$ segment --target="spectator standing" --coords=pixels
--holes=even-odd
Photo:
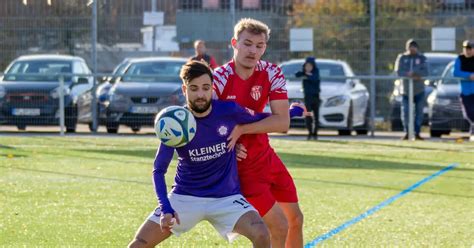
[[[425,56],[418,51],[419,47],[418,43],[414,39],[409,39],[406,43],[406,52],[398,55],[395,65],[395,70],[400,77],[408,77],[413,79],[413,89],[414,99],[410,99],[414,102],[414,111],[415,115],[414,122],[415,140],[422,140],[424,139],[420,136],[421,126],[423,122],[423,110],[426,103],[425,86],[422,77],[427,76],[428,70]],[[401,117],[406,135],[401,139],[408,140],[409,114],[408,108],[409,104],[408,99],[409,80],[404,79],[401,93],[403,97],[401,112]]]
[[[205,42],[202,40],[196,40],[194,43],[195,55],[189,59],[193,60],[197,60],[199,61],[203,60],[213,69],[217,67],[218,66],[214,58],[206,53],[207,48],[206,47]]]
[[[297,77],[303,77],[302,84],[304,95],[304,103],[309,113],[312,111],[312,114],[310,114],[305,117],[305,121],[308,132],[307,140],[313,139],[317,140],[318,135],[319,115],[320,93],[320,81],[319,70],[317,66],[316,61],[314,57],[307,57],[301,71],[299,71],[294,75]]]
[[[454,67],[454,71],[453,76],[463,78],[461,81],[461,93],[460,97],[463,109],[464,118],[469,122],[470,126],[470,136],[469,140],[474,142],[474,41],[467,40],[463,42],[463,53],[459,55],[455,62]]]

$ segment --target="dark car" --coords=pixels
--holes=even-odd
[[[84,60],[80,57],[63,55],[33,55],[29,56],[22,56],[13,61],[7,68],[4,76],[0,82],[0,123],[4,125],[13,125],[17,126],[19,130],[25,130],[28,125],[59,125],[59,119],[60,113],[59,102],[60,86],[58,73],[90,74],[91,72]],[[64,95],[65,117],[66,132],[75,132],[77,120],[77,108],[76,103],[78,95],[92,87],[92,81],[90,77],[69,76],[64,78],[65,86],[63,90]]]
[[[401,119],[401,109],[402,95],[400,94],[401,90],[401,80],[394,80],[394,87],[391,97],[390,95],[391,115],[391,131],[403,131],[403,125]],[[427,59],[428,69],[428,76],[440,76],[448,63],[455,60],[457,56],[456,54],[446,53],[424,53]],[[435,80],[425,80],[425,98],[433,91],[434,87],[433,87]],[[423,125],[428,125],[429,120],[428,113],[428,109],[427,105],[424,109],[424,114]]]
[[[430,131],[431,137],[440,137],[444,134],[449,134],[454,129],[465,131],[469,130],[469,124],[463,117],[461,103],[459,98],[460,94],[460,81],[455,79],[447,79],[453,76],[454,66],[454,62],[451,62],[446,68],[442,75],[443,79],[436,81],[436,89],[432,92],[428,98],[430,126]]]
[[[113,85],[120,77],[125,71],[129,64],[130,58],[126,58],[119,64],[116,67],[113,71],[111,76],[106,78],[104,82],[99,85],[95,90],[93,89],[88,90],[79,96],[77,103],[78,109],[78,122],[88,124],[90,130],[94,131],[92,124],[93,120],[92,109],[93,91],[96,95],[97,105],[97,111],[98,125],[105,125],[107,117],[106,116],[106,110],[108,102],[109,92]]]
[[[182,84],[179,76],[180,68],[187,62],[187,58],[160,57],[149,57],[151,58],[131,59],[122,77],[119,77],[117,81],[109,91],[106,112],[106,124],[107,132],[112,133],[117,133],[120,123],[129,126],[134,132],[138,132],[142,126],[153,126],[155,115],[163,108],[173,105],[185,105],[185,99],[181,89]]]

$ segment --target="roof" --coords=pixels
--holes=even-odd
[[[316,63],[324,63],[341,64],[347,64],[346,62],[341,60],[327,59],[321,59],[317,58],[316,61]],[[280,64],[295,63],[304,63],[305,61],[305,59],[290,59],[292,60],[285,61]]]
[[[141,58],[133,58],[127,61],[129,62],[128,63],[148,62],[157,62],[161,61],[176,62],[187,62],[188,60],[188,58],[175,57],[143,57]]]
[[[20,60],[20,61],[25,60],[77,60],[84,61],[84,59],[80,57],[76,56],[67,55],[51,54],[38,54],[36,55],[25,55],[21,56],[16,59],[17,61]]]
[[[429,52],[427,53],[423,53],[424,56],[428,58],[432,58],[449,59],[456,59],[458,55],[459,54],[449,53],[441,53]]]

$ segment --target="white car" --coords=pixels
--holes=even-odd
[[[324,77],[339,76],[351,77],[355,74],[346,62],[338,60],[322,59],[317,59],[316,63],[320,71],[321,83],[319,118],[320,127],[336,129],[338,130],[339,135],[350,135],[353,129],[359,134],[367,134],[368,130],[368,111],[369,93],[366,87],[357,79],[324,79]],[[304,99],[302,85],[302,78],[296,78],[295,73],[301,69],[305,59],[297,59],[284,62],[280,65],[287,82],[288,97],[290,102],[300,102],[304,103]],[[291,122],[293,126],[304,126],[304,118],[293,118]]]

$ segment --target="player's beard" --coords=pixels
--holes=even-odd
[[[206,112],[209,108],[211,104],[211,101],[203,98],[199,98],[193,101],[188,101],[189,106],[191,109],[193,111],[200,114]],[[196,102],[199,101],[204,101],[204,104],[202,104],[202,102],[198,104]]]

